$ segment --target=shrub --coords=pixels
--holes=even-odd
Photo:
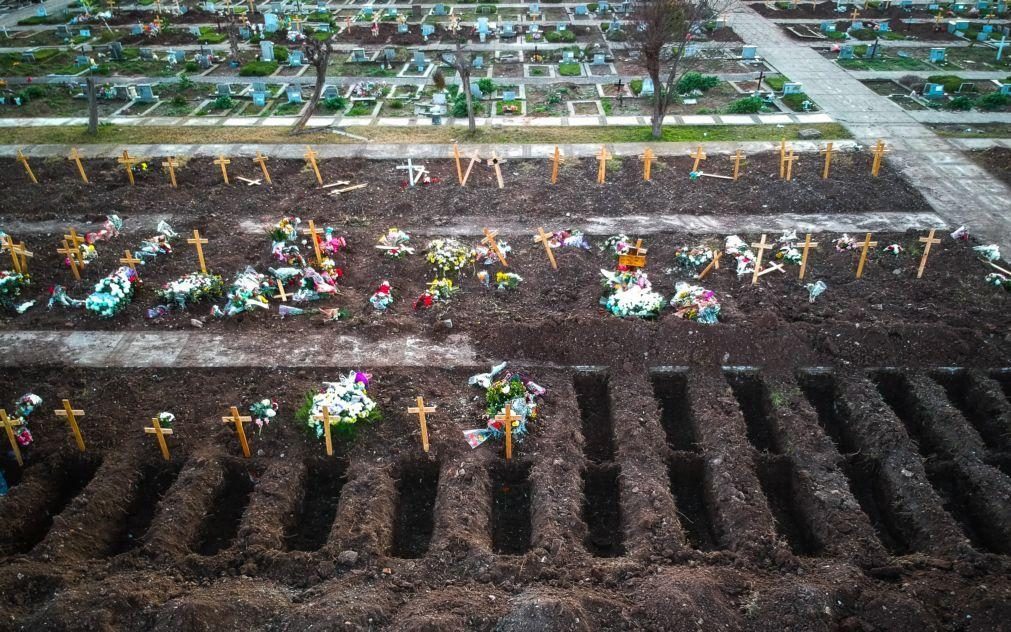
[[[211,109],[216,110],[226,110],[231,108],[235,105],[233,99],[229,96],[221,95],[214,100],[212,104]]]
[[[733,114],[739,114],[756,113],[760,112],[763,106],[763,102],[760,97],[754,96],[739,99],[732,102],[727,106],[727,112]]]
[[[927,77],[927,82],[937,84],[941,84],[946,92],[952,93],[957,92],[959,88],[964,81],[956,75],[936,75]]]
[[[784,85],[787,81],[787,77],[780,75],[772,75],[764,78],[764,83],[772,90],[777,92],[782,90]]]
[[[329,97],[323,100],[322,108],[331,111],[342,111],[347,105],[347,99],[339,95],[334,97]]]
[[[289,58],[289,49],[283,46],[275,46],[274,53],[275,61],[279,63],[286,63]]]
[[[630,89],[634,95],[638,95],[641,91],[643,83],[643,80],[639,79],[634,79],[629,82]]]
[[[482,94],[488,95],[493,93],[496,89],[496,85],[492,79],[485,77],[478,80],[478,87]]]
[[[606,33],[605,38],[609,41],[621,42],[627,40],[627,35],[624,30],[618,29],[609,29]]]
[[[547,42],[554,43],[562,42],[567,43],[572,43],[576,41],[576,36],[574,32],[568,29],[563,31],[552,31],[547,33],[545,37]]]
[[[863,41],[867,41],[874,40],[877,34],[875,30],[867,28],[862,29],[849,30],[849,35],[859,40]]]
[[[803,111],[803,103],[810,100],[808,96],[804,93],[794,93],[796,94],[784,95],[781,100],[793,111]],[[815,107],[811,102],[810,108],[814,111]]]
[[[253,61],[242,66],[239,73],[240,76],[269,76],[278,69],[278,62],[273,62]]]
[[[404,104],[402,100],[398,99],[392,99],[387,102],[389,108],[396,110],[402,109]]]
[[[171,105],[178,107],[182,107],[186,105],[187,101],[185,97],[181,95],[177,95],[172,98]]]
[[[1007,106],[1011,102],[1011,98],[1007,95],[996,92],[992,92],[983,96],[977,101],[976,105],[983,110],[997,110]]]
[[[184,68],[186,72],[199,72],[199,65],[194,61],[186,61]]]
[[[831,40],[843,40],[847,39],[847,34],[843,32],[837,31],[829,31],[831,32],[825,33],[826,37]]]
[[[679,80],[677,84],[677,91],[682,94],[686,94],[696,90],[704,92],[717,86],[720,81],[717,77],[708,75],[703,75],[697,72],[686,72]]]
[[[960,111],[967,111],[972,109],[973,105],[973,101],[970,97],[963,95],[955,97],[945,104],[945,109]]]

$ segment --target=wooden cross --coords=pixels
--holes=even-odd
[[[551,236],[544,232],[542,227],[538,227],[538,235],[536,235],[534,241],[542,244],[549,259],[552,268],[556,270],[558,269],[557,263],[551,246],[549,242]]]
[[[505,457],[508,462],[512,457],[512,435],[511,437],[512,424],[517,418],[512,415],[511,404],[507,403],[504,409],[504,412],[495,416],[495,420],[502,422],[503,426],[503,430],[505,437]]]
[[[643,156],[640,158],[643,162],[643,181],[651,181],[651,168],[652,164],[655,160],[655,156],[653,150],[648,147],[644,151]]]
[[[642,239],[637,239],[636,244],[629,248],[629,252],[625,254],[619,255],[618,260],[619,265],[629,269],[643,268],[646,264],[646,254],[649,250],[642,247]]]
[[[694,163],[692,169],[693,172],[698,172],[701,162],[707,159],[707,156],[703,149],[702,145],[698,145],[694,153],[690,153],[690,157],[694,158]]]
[[[824,165],[822,173],[822,179],[827,179],[829,176],[833,150],[833,142],[828,142],[825,148],[819,151],[826,156],[825,157]]]
[[[80,176],[82,180],[85,184],[89,184],[89,181],[82,163],[80,155],[76,147],[71,149],[69,159],[74,161],[77,167]]]
[[[85,452],[85,444],[77,422],[77,417],[81,417],[85,416],[85,411],[74,409],[68,399],[62,399],[63,409],[54,410],[54,413],[57,417],[66,418],[74,435],[78,447],[81,452]]]
[[[230,406],[230,416],[222,416],[222,422],[226,424],[233,423],[236,429],[244,457],[249,459],[251,455],[243,424],[252,421],[251,417],[240,415],[236,406]]]
[[[22,419],[10,419],[7,414],[6,410],[0,408],[0,425],[4,426],[9,441],[17,462],[19,466],[23,466],[23,460],[14,431],[14,427],[25,424]]]
[[[739,179],[740,167],[742,161],[744,157],[742,150],[738,149],[735,153],[734,157],[733,180],[736,181]]]
[[[322,422],[324,426],[325,444],[327,456],[333,456],[333,449],[330,425],[330,418],[328,408],[324,406],[322,409]]]
[[[209,243],[206,238],[201,238],[198,230],[194,229],[193,234],[193,238],[188,238],[186,242],[195,246],[197,251],[201,272],[207,274],[204,256],[201,245]]]
[[[322,187],[323,181],[316,159],[318,154],[311,147],[307,145],[307,151],[304,155],[305,159],[312,168],[318,183]]]
[[[11,256],[13,269],[17,273],[22,273],[22,269],[20,264],[20,260],[16,251],[13,239],[9,234],[4,237],[4,244],[7,248]]]
[[[606,166],[607,162],[612,156],[603,145],[597,155],[597,159],[599,163],[598,167],[597,184],[604,184],[606,180]]]
[[[456,169],[458,177],[458,181],[462,187],[464,183],[463,173],[458,145],[455,141],[453,147],[453,152]]]
[[[426,414],[436,412],[436,407],[432,406],[426,407],[422,396],[416,398],[417,407],[408,407],[407,414],[418,414],[421,432],[422,446],[425,453],[429,452],[429,442],[427,425]]]
[[[297,14],[291,20],[294,25],[294,32],[300,32],[300,26],[303,21]]]
[[[558,146],[556,145],[553,152],[552,163],[551,184],[553,185],[557,183],[558,174],[559,170],[559,166],[564,160]]]
[[[787,182],[792,180],[793,163],[799,159],[794,153],[794,149],[791,147],[788,154],[782,159],[781,166],[781,171],[785,172],[783,177]]]
[[[254,157],[254,162],[259,164],[267,184],[272,186],[272,181],[266,165],[266,161],[268,160],[268,157],[264,155],[258,150],[255,159]]]
[[[276,283],[279,295],[281,302],[287,302],[287,295],[284,289],[282,281],[280,279],[276,279]]]
[[[497,232],[496,232],[484,227],[483,231],[485,238],[480,242],[488,245],[496,254],[503,266],[507,268],[508,264],[505,255],[501,250],[495,239]]]
[[[230,184],[229,179],[227,168],[227,165],[230,164],[230,160],[223,155],[222,154],[219,158],[213,161],[213,164],[220,166],[221,171],[224,182],[226,185]]]
[[[861,278],[868,251],[871,246],[877,246],[879,242],[871,241],[871,233],[867,232],[865,236],[865,239],[863,243],[860,257],[856,274],[857,279]]]
[[[757,285],[761,270],[764,251],[773,247],[772,244],[766,243],[766,234],[762,234],[759,243],[752,243],[750,247],[758,249],[756,262],[754,268],[752,283],[753,285]]]
[[[499,158],[494,150],[492,153],[492,157],[487,160],[487,164],[493,167],[495,172],[499,189],[504,189],[504,184],[501,169],[501,165],[506,161]]]
[[[312,241],[315,254],[318,266],[322,266],[322,252],[320,246],[319,235],[321,232],[315,226],[314,220],[308,220],[308,229],[305,230],[303,234],[308,234]]]
[[[170,428],[162,428],[159,421],[158,417],[153,417],[152,420],[153,427],[145,427],[144,430],[146,434],[155,434],[163,457],[167,461],[171,460],[171,456],[165,439],[165,435],[172,435],[174,431]]]
[[[73,246],[78,247],[85,243],[85,238],[80,236],[76,231],[74,227],[68,229],[68,234],[63,235],[64,239],[70,242]]]
[[[10,247],[12,252],[12,256],[16,256],[19,260],[20,266],[20,272],[27,275],[28,271],[27,258],[33,258],[34,256],[32,252],[28,251],[24,242],[23,242],[15,246],[11,240]]]
[[[883,155],[888,151],[883,140],[879,139],[873,151],[873,158],[871,174],[874,177],[878,177],[882,161]]]
[[[470,161],[461,181],[461,186],[465,187],[468,180],[474,164],[480,160],[479,155],[476,150],[471,156]]]
[[[925,248],[921,259],[917,274],[918,279],[922,277],[932,245],[940,243],[940,239],[934,239],[935,229],[931,229],[927,237],[920,237],[919,241],[925,244]]]
[[[699,280],[703,279],[709,274],[711,270],[715,269],[719,270],[719,264],[720,260],[723,255],[721,251],[718,250],[713,253],[713,259],[707,266],[699,275]]]
[[[852,21],[856,21],[860,14],[858,9],[854,6],[853,12],[852,12],[850,16]]]
[[[136,264],[141,263],[140,259],[134,257],[132,253],[128,250],[124,250],[124,256],[119,259],[119,263],[129,266],[132,270],[136,271]]]
[[[124,150],[122,156],[116,160],[125,167],[129,182],[131,186],[135,185],[135,179],[132,170],[132,166],[139,160],[129,155],[128,150]]]
[[[780,177],[782,180],[785,176],[785,166],[784,162],[786,155],[786,141],[785,137],[781,139],[780,152]]]
[[[64,247],[56,250],[59,254],[65,254],[75,279],[80,280],[81,278],[80,272],[78,266],[78,257],[81,257],[79,248],[72,246],[65,238],[63,242]]]
[[[803,279],[805,275],[809,251],[810,248],[815,248],[818,246],[818,242],[811,242],[811,233],[807,233],[805,238],[799,272],[799,279]]]
[[[178,160],[171,156],[164,162],[162,162],[162,166],[167,169],[170,177],[170,183],[173,188],[177,188],[177,183],[175,171],[175,168],[179,166]]]
[[[30,166],[27,158],[19,148],[17,151],[17,160],[22,163],[23,166],[29,176],[31,180],[34,184],[38,184],[38,181]]]

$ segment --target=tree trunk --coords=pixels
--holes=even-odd
[[[293,126],[290,132],[291,135],[299,134],[305,127],[309,119],[313,114],[322,93],[326,78],[326,70],[328,62],[329,54],[323,54],[322,61],[316,68],[317,72],[315,86],[307,108]]]
[[[231,57],[233,61],[237,61],[240,59],[239,54],[239,41],[238,28],[236,24],[233,22],[228,25],[228,31],[227,31],[229,42]]]
[[[468,116],[468,129],[471,134],[476,133],[476,125],[473,102],[473,96],[470,87],[470,73],[468,68],[465,72],[463,65],[458,68],[462,86],[461,89],[464,90]]]
[[[659,72],[654,73],[649,72],[654,88],[654,96],[653,111],[651,117],[651,134],[654,139],[660,139],[662,135],[663,121],[666,111],[667,97],[664,85],[660,83],[660,77]]]
[[[98,132],[98,107],[95,80],[93,76],[88,76],[86,82],[88,97],[88,109],[89,113],[88,132],[89,135],[96,136]]]

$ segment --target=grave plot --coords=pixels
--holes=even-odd
[[[994,147],[989,149],[980,151],[969,152],[969,156],[975,161],[983,166],[989,171],[1001,179],[1007,184],[1011,185],[1011,150],[1000,147]]]
[[[342,369],[25,369],[0,375],[0,397],[7,401],[30,389],[47,407],[65,395],[87,412],[79,424],[89,450],[79,453],[64,425],[34,420],[24,469],[3,464],[13,486],[0,503],[0,524],[10,535],[0,556],[2,601],[12,621],[30,627],[114,620],[122,629],[146,629],[186,611],[188,620],[263,627],[349,621],[394,628],[401,620],[452,621],[455,628],[480,629],[469,614],[446,611],[429,597],[452,584],[454,599],[481,607],[484,621],[528,621],[530,603],[553,604],[537,621],[560,624],[575,612],[592,627],[621,621],[632,630],[671,624],[656,587],[671,582],[699,595],[678,612],[744,630],[754,621],[780,621],[785,610],[831,629],[845,622],[872,622],[893,629],[929,628],[966,612],[985,624],[998,621],[1008,595],[1011,478],[993,463],[1007,463],[1009,401],[995,373],[985,370],[770,368],[624,364],[625,368],[510,365],[546,389],[537,414],[507,462],[500,438],[471,449],[462,433],[481,424],[484,402],[467,378],[488,366],[435,369],[375,368],[367,388],[384,415],[327,456],[321,439],[306,434],[294,417],[306,392],[340,376]],[[250,458],[244,459],[235,432],[219,421],[232,404],[242,411],[265,396],[276,400],[277,414],[259,431],[249,424]],[[145,418],[172,411],[171,461],[163,461]],[[426,397],[430,451],[423,452],[416,417],[406,411],[419,393]],[[824,596],[812,603],[797,598],[812,592]],[[980,581],[988,584],[987,598],[977,596]]]

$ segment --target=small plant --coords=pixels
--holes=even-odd
[[[199,72],[199,65],[194,61],[187,61],[184,66],[186,72]]]
[[[958,111],[967,111],[972,109],[974,102],[970,97],[964,95],[960,95],[955,97],[945,104],[946,109]]]
[[[482,94],[488,95],[493,93],[496,89],[496,85],[492,79],[486,77],[479,80],[478,83],[478,87]]]
[[[222,95],[216,98],[212,104],[211,109],[216,110],[226,110],[231,109],[234,105],[234,101],[230,96]]]
[[[681,94],[687,94],[696,90],[704,92],[717,86],[720,81],[717,76],[703,75],[697,72],[686,72],[680,79],[677,84],[677,91]]]
[[[545,39],[550,43],[572,43],[576,41],[576,34],[572,31],[567,29],[562,31],[551,31],[546,34]]]
[[[268,76],[275,72],[278,68],[278,62],[273,62],[253,61],[242,66],[239,73],[240,76]]]
[[[1007,106],[1011,103],[1011,99],[1008,95],[997,92],[991,92],[981,97],[976,104],[979,108],[987,111],[998,110]]]
[[[629,82],[630,89],[634,95],[639,95],[641,91],[643,83],[643,80],[639,79],[634,79]]]
[[[171,104],[176,107],[183,107],[188,103],[185,97],[181,95],[177,95],[172,98]]]
[[[760,97],[754,96],[740,99],[733,101],[727,107],[727,112],[733,114],[744,114],[757,113],[761,111],[764,103]]]
[[[404,106],[403,101],[399,99],[390,99],[387,103],[390,109],[397,110],[401,110]]]
[[[964,80],[956,75],[934,75],[928,77],[926,81],[929,83],[939,84],[944,87],[945,92],[954,93],[958,91],[964,81]]]
[[[339,96],[329,97],[323,100],[323,109],[330,111],[342,111],[347,105],[347,100],[345,97],[338,95]]]

